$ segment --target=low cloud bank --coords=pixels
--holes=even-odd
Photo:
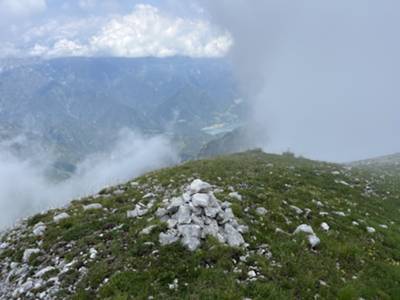
[[[268,138],[258,138],[266,151],[280,152],[289,148],[296,153],[317,159],[344,162],[393,153],[400,151],[400,139],[396,138],[400,129],[399,113],[400,107],[400,89],[396,80],[400,75],[400,42],[395,37],[400,24],[400,2],[392,0],[387,1],[357,0],[352,1],[338,0],[329,2],[316,0],[299,1],[279,0],[256,0],[252,1],[236,0],[207,0],[198,2],[205,3],[213,23],[230,32],[234,42],[228,56],[232,61],[243,92],[253,109],[250,121],[255,128],[265,132]],[[260,137],[256,131],[253,136]]]
[[[126,181],[142,174],[148,171],[172,164],[177,162],[177,155],[168,139],[163,136],[146,137],[128,130],[124,130],[120,132],[118,140],[112,150],[107,153],[92,155],[79,164],[75,173],[67,180],[56,183],[45,176],[46,167],[52,162],[34,158],[27,160],[21,160],[11,153],[7,147],[0,148],[0,230],[12,225],[19,219],[53,207],[57,207],[67,204],[70,200],[97,192],[103,187]],[[43,157],[42,152],[39,157]],[[42,162],[37,164],[38,160]]]

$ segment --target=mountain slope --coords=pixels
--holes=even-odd
[[[201,135],[206,141],[207,135],[200,130],[216,122],[235,123],[242,119],[238,108],[235,115],[226,116],[225,112],[235,105],[239,93],[229,64],[221,59],[195,59],[182,57],[162,58],[86,58],[77,57],[35,61],[7,63],[0,72],[0,127],[9,124],[19,129],[17,133],[29,135],[34,133],[41,137],[41,142],[63,148],[67,152],[75,154],[76,159],[80,159],[89,153],[104,151],[104,146],[112,143],[120,128],[127,128],[148,134],[171,132],[177,139],[188,140],[194,135]],[[192,154],[181,150],[186,155],[196,155],[199,149],[199,145]]]
[[[354,162],[349,165],[368,169],[372,170],[376,169],[377,170],[384,170],[388,171],[397,172],[397,174],[400,174],[400,153],[396,153],[398,154],[394,154],[375,158],[364,160]]]
[[[399,178],[393,177],[389,181],[372,175],[366,170],[284,156],[270,155],[257,151],[252,151],[209,160],[189,162],[180,166],[151,173],[119,186],[106,189],[94,196],[72,202],[69,207],[50,211],[30,218],[3,236],[0,253],[0,299],[20,297],[34,300],[34,295],[43,299],[241,299],[360,299],[396,299],[400,293],[400,233],[399,229],[400,189]],[[190,183],[198,177],[212,184],[215,197],[226,207],[231,208],[229,221],[218,220],[219,226],[236,223],[249,227],[242,232],[245,244],[239,247],[231,247],[209,236],[201,240],[201,246],[195,251],[190,251],[178,241],[169,245],[160,245],[161,233],[168,232],[167,225],[160,218],[160,208],[169,207],[175,202],[170,200],[184,193]],[[62,219],[59,213],[66,213],[70,216]],[[188,222],[196,221],[193,214]],[[176,222],[187,223],[182,218]],[[305,233],[293,234],[297,230]]]
[[[228,133],[223,134],[212,140],[203,146],[200,151],[198,155],[199,158],[204,158],[241,152],[256,148],[258,146],[254,139],[253,135],[246,127],[242,127],[234,130]]]

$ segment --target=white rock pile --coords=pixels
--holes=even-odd
[[[244,225],[240,225],[234,215],[229,202],[225,202],[221,203],[214,195],[211,185],[196,178],[190,185],[182,196],[174,198],[164,204],[165,206],[157,210],[156,215],[163,221],[167,223],[168,227],[168,231],[160,233],[159,240],[162,245],[167,245],[179,241],[191,251],[196,250],[201,244],[201,240],[205,239],[208,235],[215,237],[219,242],[227,244],[233,247],[238,247],[246,244],[242,235],[249,229]]]

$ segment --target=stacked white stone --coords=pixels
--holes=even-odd
[[[157,210],[156,215],[163,221],[167,223],[169,229],[164,233],[160,233],[159,240],[162,245],[170,244],[181,240],[182,244],[191,251],[195,250],[201,245],[201,241],[209,235],[214,237],[219,241],[234,247],[239,247],[245,243],[242,234],[248,230],[247,226],[239,224],[234,215],[229,202],[225,202],[221,203],[213,194],[211,185],[196,178],[191,184],[183,195],[173,199],[163,208]]]

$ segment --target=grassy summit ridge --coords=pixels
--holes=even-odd
[[[25,299],[66,299],[269,299],[398,299],[400,292],[400,180],[396,174],[380,175],[365,169],[312,161],[287,155],[282,156],[266,154],[259,150],[207,160],[189,162],[180,166],[150,173],[125,184],[103,190],[97,195],[73,202],[67,208],[54,210],[32,217],[3,236],[0,253],[0,299],[13,288],[15,295]],[[219,201],[229,201],[236,217],[249,227],[249,232],[242,235],[249,246],[245,248],[234,248],[221,244],[212,238],[207,238],[196,252],[190,252],[179,243],[161,247],[158,234],[166,230],[166,225],[155,216],[156,210],[164,205],[162,201],[180,195],[188,184],[197,177],[221,189],[214,194]],[[322,242],[312,250],[304,234],[292,235],[300,224],[310,225]],[[142,217],[128,218],[127,211],[133,210],[139,202],[146,205],[153,200],[155,204]],[[18,295],[16,291],[29,281],[38,282],[41,277],[41,285],[31,287]],[[33,229],[41,221],[45,227],[43,235],[33,235]],[[52,219],[63,211],[71,216],[57,223]],[[83,205],[101,203],[102,209],[83,210]],[[25,263],[26,248],[40,250],[30,255]],[[151,225],[155,226],[148,234],[142,231]],[[232,196],[233,191],[242,196],[242,201]],[[329,231],[321,228],[323,221],[329,225]],[[268,211],[263,215],[258,208],[264,208]]]

